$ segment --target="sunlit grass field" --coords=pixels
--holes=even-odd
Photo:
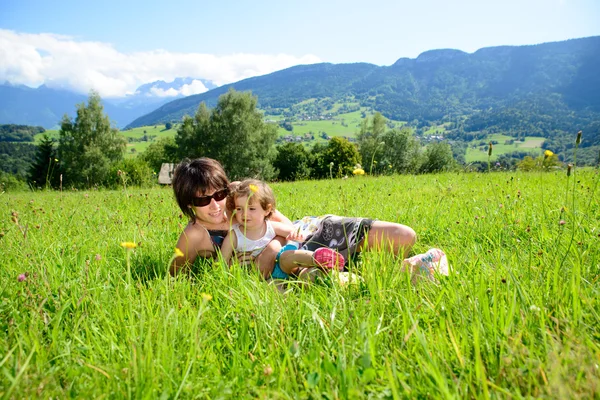
[[[166,277],[166,271],[178,236],[185,222],[168,188],[0,194],[0,397],[5,398],[326,398],[598,398],[600,391],[600,207],[597,170],[577,171],[568,178],[564,171],[548,173],[447,174],[418,176],[354,177],[346,180],[312,181],[273,185],[280,210],[291,218],[328,213],[376,218],[408,224],[420,235],[413,252],[423,252],[433,246],[445,249],[455,273],[439,279],[439,284],[423,282],[413,286],[406,275],[399,272],[399,262],[383,250],[365,253],[349,266],[364,281],[344,287],[326,282],[304,289],[292,284],[285,296],[242,268],[226,269],[218,264],[197,263],[194,276]],[[126,251],[119,243],[135,242],[138,248]]]

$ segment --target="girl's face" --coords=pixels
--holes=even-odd
[[[239,196],[235,198],[235,218],[238,223],[248,229],[257,229],[262,227],[266,217],[270,212],[270,205],[267,210],[266,210],[261,207],[260,203],[251,198],[249,201],[247,196]]]
[[[202,222],[212,224],[218,224],[223,222],[226,218],[224,212],[226,209],[226,196],[220,200],[216,200],[215,198],[211,198],[209,204],[205,206],[194,206],[195,210],[196,217]],[[203,193],[199,191],[196,194],[197,197],[211,196],[220,190],[210,189]]]

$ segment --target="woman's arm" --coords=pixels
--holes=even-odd
[[[224,239],[221,248],[221,254],[226,265],[230,265],[231,257],[234,252],[234,250],[237,246],[237,237],[234,231],[230,231]]]
[[[178,239],[176,246],[183,254],[183,256],[175,258],[170,267],[169,273],[174,276],[182,272],[187,272],[198,256],[205,257],[210,257],[214,256],[214,250],[209,236],[207,231],[198,227],[193,224],[188,224]]]

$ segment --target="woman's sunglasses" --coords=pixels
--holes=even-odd
[[[212,199],[218,202],[226,198],[230,191],[226,188],[216,191],[216,192],[209,196],[204,196],[196,197],[192,198],[192,204],[197,207],[204,207],[210,204]]]

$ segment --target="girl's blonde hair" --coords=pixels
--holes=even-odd
[[[271,217],[276,207],[276,200],[273,192],[269,185],[262,181],[254,179],[247,179],[237,183],[236,181],[230,185],[230,192],[227,198],[226,204],[227,210],[231,213],[235,208],[235,198],[247,196],[252,201],[258,202],[263,210],[267,210],[269,205],[271,206],[270,213],[266,216],[266,220]]]

